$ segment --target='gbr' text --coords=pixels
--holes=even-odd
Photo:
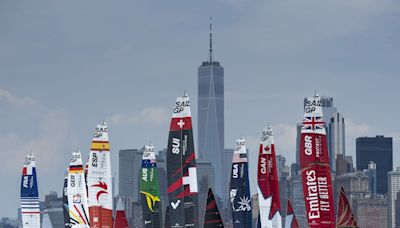
[[[309,156],[312,155],[312,136],[308,135],[305,135],[304,138],[304,153]]]

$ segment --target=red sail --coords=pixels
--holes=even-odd
[[[286,219],[285,228],[299,228],[299,225],[293,210],[292,206],[290,202],[290,200],[288,200],[287,205],[287,212]]]
[[[353,214],[348,201],[343,187],[341,187],[340,195],[339,197],[339,201],[337,223],[337,227],[340,228],[358,228],[357,223],[355,218]]]
[[[282,222],[280,212],[280,198],[278,177],[277,172],[277,168],[273,135],[271,126],[270,126],[263,130],[260,145],[259,151],[258,166],[258,173],[257,177],[258,181],[258,195],[260,211],[260,219],[261,227],[282,227]]]
[[[326,138],[325,122],[323,121],[322,109],[320,97],[316,95],[316,96],[306,98],[305,111],[301,133],[300,156],[301,173],[305,203],[307,214],[308,224],[311,228],[316,227],[331,228],[335,227],[334,209],[331,178],[327,145]]]
[[[119,199],[118,202],[116,210],[116,213],[114,223],[114,228],[128,228],[128,224],[125,213],[124,207],[121,199]]]

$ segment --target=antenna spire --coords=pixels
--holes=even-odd
[[[210,17],[210,24],[209,31],[210,29],[209,40],[209,61],[210,63],[214,62],[212,60],[212,50],[213,52],[212,45],[212,17]]]

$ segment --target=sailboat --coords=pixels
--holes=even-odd
[[[72,153],[72,157],[69,168],[68,172],[67,193],[68,202],[69,208],[69,215],[70,219],[72,218],[74,219],[70,220],[71,227],[82,228],[86,228],[90,227],[89,220],[89,213],[85,175],[82,162],[81,152],[78,150]]]
[[[341,187],[341,189],[339,199],[339,203],[337,217],[337,228],[358,228],[358,227],[354,214],[353,214],[348,201],[343,187]]]
[[[157,167],[156,163],[156,159],[153,145],[145,146],[142,159],[142,164],[140,184],[140,192],[142,205],[143,223],[145,228],[157,228],[161,226],[161,221],[160,217],[161,205],[159,184]]]
[[[115,217],[114,224],[114,228],[128,228],[128,223],[126,217],[124,206],[121,198],[118,199],[118,200]]]
[[[40,213],[39,198],[36,171],[34,154],[32,152],[26,155],[24,165],[22,170],[21,189],[20,196],[21,204],[22,224],[23,228],[41,228]]]
[[[246,154],[245,139],[242,137],[236,141],[236,145],[234,151],[232,163],[232,169],[230,187],[230,199],[232,210],[233,227],[236,228],[248,227],[252,227],[252,208],[250,192],[249,186],[248,165],[247,155]]]
[[[258,174],[257,178],[258,182],[258,194],[260,217],[260,228],[282,228],[282,220],[280,212],[281,207],[280,202],[279,186],[276,161],[275,150],[272,128],[273,127],[269,126],[263,130],[259,149],[258,168]]]
[[[87,180],[89,199],[90,226],[94,228],[112,228],[113,222],[113,204],[111,170],[110,150],[107,124],[103,122],[102,124],[98,124],[94,132],[89,157]]]
[[[214,195],[211,188],[209,188],[207,200],[205,215],[204,224],[204,228],[211,228],[224,227],[215,199]]]
[[[63,205],[64,223],[65,227],[71,227],[71,223],[71,219],[69,215],[68,197],[67,191],[68,181],[68,168],[66,172],[65,171],[64,181],[63,192],[63,196],[62,201]],[[73,220],[72,220],[74,223],[78,223],[77,221]]]
[[[171,227],[177,228],[188,227],[198,227],[198,193],[197,174],[194,147],[190,106],[190,100],[186,93],[185,95],[177,98],[173,111],[169,135],[167,153],[167,159],[168,191],[170,211],[169,209]]]
[[[298,228],[300,227],[296,218],[294,211],[290,202],[290,200],[288,200],[287,205],[287,211],[285,223],[285,228]]]
[[[315,96],[306,98],[304,110],[305,111],[304,115],[303,124],[301,129],[300,160],[302,183],[308,222],[308,224],[311,228],[315,227],[328,228],[334,228],[335,224],[334,209],[331,178],[328,151],[326,139],[326,133],[325,124],[323,117],[321,101],[320,97],[316,94]]]

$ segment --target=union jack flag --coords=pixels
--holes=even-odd
[[[324,122],[322,117],[304,117],[303,122],[302,130],[315,130],[324,129],[325,125],[325,122]]]

